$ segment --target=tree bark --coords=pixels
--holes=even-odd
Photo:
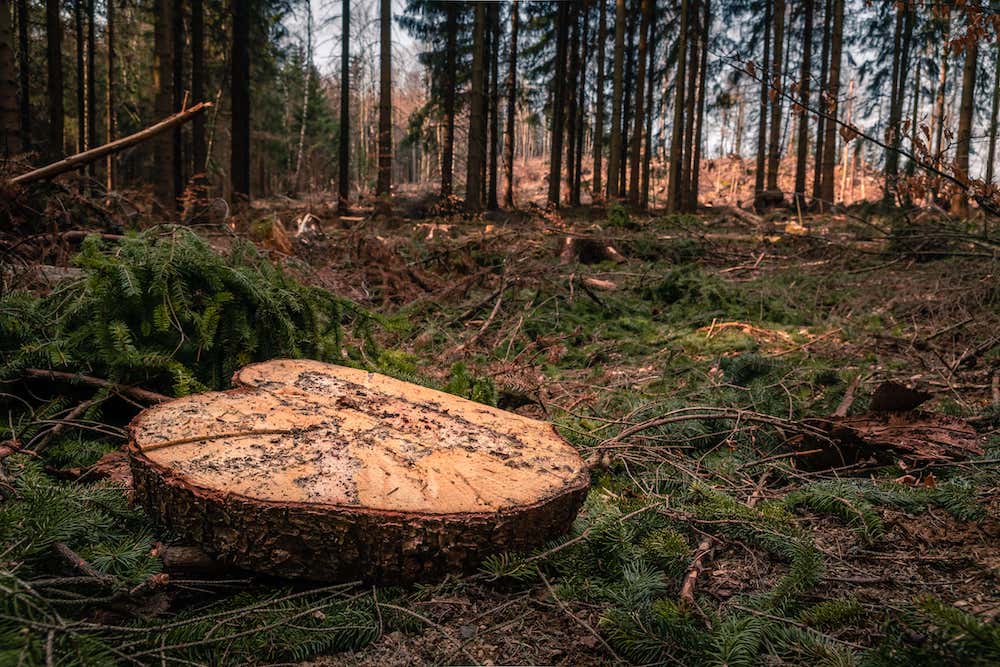
[[[627,194],[627,183],[628,151],[630,140],[630,125],[633,120],[632,107],[634,88],[634,78],[636,43],[635,36],[638,23],[636,12],[630,12],[628,16],[625,70],[623,90],[623,106],[621,154],[619,164],[619,172],[616,176],[619,180],[618,188],[620,196],[624,198]],[[642,0],[632,0],[633,4]]]
[[[677,61],[675,77],[675,94],[671,142],[670,149],[667,211],[671,213],[680,211],[684,204],[681,182],[682,175],[683,141],[685,94],[687,40],[690,6],[690,0],[681,0],[681,17],[677,51]]]
[[[655,30],[657,18],[657,9],[655,1],[651,0],[651,14],[648,29],[648,54],[646,70],[646,90],[645,97],[646,101],[645,128],[645,138],[642,162],[640,208],[645,211],[649,208],[650,198],[651,162],[654,149],[653,127],[654,91],[656,52],[660,41]]]
[[[376,193],[380,198],[388,199],[390,195],[392,179],[392,66],[391,36],[392,6],[391,0],[380,0],[380,81],[378,147],[378,173]],[[383,205],[389,202],[383,201]]]
[[[781,95],[776,95],[770,105],[771,117],[768,157],[767,191],[775,193],[773,196],[776,200],[780,191],[778,178],[779,174],[781,154],[781,122],[783,106]],[[776,90],[784,90],[783,83],[784,53],[783,55],[785,16],[786,5],[785,0],[774,0],[773,9],[773,62],[771,71],[772,85]],[[770,205],[772,196],[769,194],[767,200]]]
[[[765,189],[768,113],[771,81],[770,66],[771,55],[770,50],[774,0],[765,0],[765,13],[763,19],[764,30],[760,100],[761,109],[758,124],[758,135],[754,193],[754,202],[758,201]]]
[[[486,205],[488,210],[495,210],[499,209],[498,196],[499,121],[499,45],[501,32],[500,27],[499,4],[494,2],[489,7],[492,49],[491,54],[489,95],[490,99],[489,128],[489,166],[487,182],[487,200]]]
[[[798,114],[796,167],[794,193],[794,200],[799,210],[805,207],[806,203],[805,199],[808,151],[808,116],[806,110],[810,103],[813,27],[815,0],[805,0],[803,22],[803,51],[800,70],[798,96],[801,102]]]
[[[77,152],[82,152],[87,149],[86,126],[86,97],[85,80],[86,76],[85,65],[85,36],[83,0],[74,0],[74,15],[76,43],[76,91],[77,113]]]
[[[61,158],[64,153],[64,114],[62,48],[63,26],[60,12],[61,4],[60,0],[46,0],[46,50],[47,72],[48,124],[48,142],[47,153],[50,159],[55,160]]]
[[[250,32],[249,0],[231,0],[233,15],[233,35],[231,61],[231,84],[232,134],[230,175],[234,197],[249,201],[250,195],[250,92],[249,32]]]
[[[31,130],[32,126],[30,95],[30,65],[29,34],[28,27],[30,19],[30,12],[27,0],[18,0],[17,5],[18,27],[18,63],[19,85],[20,143],[22,151],[30,151],[33,143]]]
[[[992,99],[989,129],[989,141],[987,155],[986,174],[985,181],[989,185],[994,183],[995,166],[998,130],[998,120],[1000,120],[1000,39],[995,45],[996,55]]]
[[[514,178],[513,174],[515,138],[515,125],[517,105],[517,68],[518,46],[519,10],[519,0],[513,0],[511,7],[511,27],[510,50],[506,88],[507,86],[507,108],[505,142],[505,172],[506,176],[503,202],[504,208],[514,209],[513,184]]]
[[[21,152],[21,133],[18,104],[18,90],[15,60],[15,42],[12,18],[12,3],[8,0],[0,0],[0,158],[6,159]]]
[[[485,47],[486,11],[484,3],[477,3],[474,8],[473,59],[471,75],[470,114],[468,137],[465,208],[473,212],[481,211],[483,199],[482,167],[485,156],[485,146],[481,140],[485,125],[484,110],[485,102],[483,92],[486,60]]]
[[[635,89],[634,124],[629,155],[630,159],[630,171],[629,176],[628,199],[629,205],[636,209],[640,207],[641,196],[640,187],[640,165],[645,119],[644,98],[645,94],[648,41],[648,33],[651,14],[651,0],[641,0],[641,19],[637,60],[637,72],[635,78]]]
[[[978,39],[966,40],[962,84],[962,89],[959,113],[959,124],[956,147],[955,166],[955,177],[964,184],[969,182],[969,165],[971,145],[971,131],[974,109],[978,54]],[[967,218],[969,214],[969,206],[967,192],[963,189],[958,189],[952,199],[952,210],[954,214],[962,218]]]
[[[599,7],[599,25],[597,43],[597,56],[596,97],[593,137],[593,166],[592,197],[596,199],[602,197],[602,160],[604,144],[604,112],[605,62],[607,33],[606,6],[607,0],[597,0]]]
[[[583,156],[585,146],[586,122],[586,101],[587,75],[589,60],[589,48],[590,0],[583,0],[582,19],[581,53],[578,78],[577,115],[576,133],[574,140],[576,145],[575,158],[570,193],[570,206],[579,206],[581,202],[581,195]]]
[[[693,163],[694,157],[694,137],[695,115],[697,96],[698,70],[700,51],[698,47],[698,40],[696,36],[701,0],[691,0],[691,6],[689,12],[687,47],[687,56],[688,61],[685,103],[685,117],[681,183],[682,211],[692,211],[692,195],[693,173],[698,167]]]
[[[883,201],[889,205],[895,203],[898,190],[899,151],[902,140],[902,120],[909,66],[909,55],[915,10],[906,4],[897,8],[897,18],[894,42],[892,85],[890,104],[890,113],[888,122],[889,146],[886,152],[885,165],[885,181],[883,191]]]
[[[154,32],[154,106],[157,117],[168,117],[173,111],[173,31],[174,23],[173,18],[174,0],[156,0]],[[154,141],[154,199],[161,215],[170,218],[174,217],[177,204],[173,181],[174,143],[171,134],[159,134]],[[237,138],[234,133],[233,143],[236,147]],[[234,107],[234,120],[236,115]]]
[[[829,115],[833,118],[837,118],[838,110],[838,100],[840,89],[840,75],[842,51],[844,15],[844,0],[834,0],[834,13],[832,23],[829,75],[827,86],[829,98]],[[836,139],[837,135],[837,124],[831,121],[826,123],[825,128],[822,183],[820,201],[821,209],[831,206],[834,202],[835,194],[835,169],[837,161]]]
[[[622,139],[624,51],[626,20],[625,0],[615,0],[616,4],[615,29],[615,41],[613,63],[612,116],[608,160],[607,195],[610,200],[620,197],[619,179]]]
[[[564,142],[565,109],[564,102],[566,86],[568,39],[570,16],[569,3],[558,3],[557,20],[556,60],[553,79],[552,134],[550,154],[550,165],[548,183],[548,203],[557,208],[560,204],[560,198],[562,175],[562,165]]]
[[[308,113],[312,75],[312,63],[313,21],[310,0],[306,0],[305,7],[307,13],[306,30],[306,45],[303,60],[303,93],[302,110],[298,144],[296,154],[296,163],[294,179],[294,189],[297,193],[301,187],[301,174],[305,148],[305,138],[307,129]]]
[[[824,89],[828,76],[830,42],[831,38],[833,6],[833,0],[826,0],[824,13],[823,36],[821,55],[820,92],[818,103],[819,108],[826,112],[827,109],[827,93]],[[814,161],[814,174],[812,192],[813,203],[819,205],[822,187],[822,168],[824,148],[826,116],[821,114],[817,120],[817,128]]]
[[[711,0],[704,0],[704,22],[700,36],[700,55],[698,93],[697,97],[694,138],[693,167],[689,192],[688,208],[692,211],[696,211],[698,206],[700,181],[700,168],[702,156],[703,132],[706,98],[707,62],[711,21]]]
[[[576,161],[576,146],[578,115],[578,79],[580,67],[580,13],[575,2],[569,12],[570,20],[570,35],[568,57],[567,94],[565,98],[566,114],[566,178],[569,190],[568,201],[572,206]]]
[[[943,155],[943,135],[944,125],[946,89],[950,59],[950,54],[948,46],[950,38],[951,9],[945,9],[944,26],[944,32],[941,42],[938,47],[940,55],[939,74],[934,114],[935,122],[935,134],[933,152],[935,160],[935,166],[939,166]]]
[[[115,5],[116,0],[106,0],[106,44],[107,50],[106,125],[107,144],[113,142],[117,135],[117,100],[115,92],[116,60],[115,42],[116,38],[116,31],[115,18],[116,14]],[[106,187],[109,192],[115,188],[116,180],[116,163],[114,154],[109,154],[105,163],[106,181]],[[194,0],[192,7],[196,4],[200,5],[202,0]],[[204,129],[203,120],[200,114],[195,118],[201,120]],[[196,102],[202,101],[199,97],[195,97]],[[204,140],[204,132],[201,139]]]
[[[184,8],[186,3],[182,0],[174,0],[172,11],[173,24],[172,33],[173,42],[172,55],[173,66],[172,77],[172,105],[171,112],[179,111],[183,107],[185,90],[184,53],[185,44],[184,31]],[[173,188],[175,205],[179,211],[184,190],[184,150],[182,128],[179,124],[172,132],[173,154],[172,168]],[[91,4],[96,0],[90,0]]]
[[[350,0],[342,0],[341,70],[340,75],[340,107],[338,149],[338,212],[342,214],[348,212],[349,202],[349,159],[350,155],[349,142],[350,110]]]

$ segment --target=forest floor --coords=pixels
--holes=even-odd
[[[489,560],[478,575],[403,590],[371,591],[376,628],[348,652],[290,651],[319,665],[680,663],[685,664],[996,664],[1000,652],[1000,245],[968,228],[936,219],[893,219],[864,212],[818,216],[778,213],[759,221],[723,208],[687,215],[630,216],[622,207],[492,213],[472,220],[413,199],[392,218],[339,218],[325,209],[287,202],[254,208],[240,227],[306,283],[320,286],[388,318],[375,332],[378,349],[359,347],[355,362],[552,422],[593,467],[593,489],[573,533],[534,554],[511,554]],[[220,252],[232,245],[233,233],[205,227],[202,232]],[[239,656],[235,638],[215,647],[212,663]],[[173,638],[177,658],[194,659],[184,641]],[[259,595],[277,595],[273,583],[255,582]],[[176,613],[163,600],[158,622]],[[308,646],[308,634],[298,627],[294,636]]]

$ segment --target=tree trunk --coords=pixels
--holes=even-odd
[[[945,107],[946,89],[950,57],[950,50],[948,46],[950,36],[951,9],[945,9],[946,14],[944,18],[944,34],[938,47],[940,55],[939,74],[934,114],[936,125],[933,152],[936,166],[940,165],[943,154],[943,135],[945,115]]]
[[[106,0],[106,39],[107,55],[106,124],[107,142],[109,143],[115,140],[117,135],[117,102],[115,92],[116,61],[115,42],[115,0]],[[115,188],[116,179],[114,154],[108,154],[105,165],[106,179],[106,187],[109,192]],[[204,120],[200,113],[196,118],[195,122],[201,122],[204,129]],[[194,0],[192,7],[197,3],[200,7],[201,0]],[[195,98],[196,103],[203,100]],[[202,141],[204,141],[204,132],[202,132]]]
[[[234,198],[250,200],[250,62],[249,58],[250,0],[232,0],[233,30],[231,62],[231,106],[232,116],[230,176]]]
[[[606,17],[606,6],[607,0],[597,0],[599,7],[599,26],[597,42],[597,65],[595,114],[593,136],[593,166],[592,197],[596,199],[602,197],[602,162],[604,138],[604,111],[605,63],[607,32]]]
[[[840,75],[843,37],[844,9],[845,0],[834,0],[830,54],[829,77],[827,88],[829,98],[828,111],[831,118],[836,118],[838,111],[838,100],[840,88]],[[835,197],[835,169],[838,157],[836,148],[837,126],[835,122],[829,121],[825,125],[822,183],[820,197],[820,204],[822,209],[833,205]]]
[[[995,47],[996,51],[991,113],[989,126],[989,141],[986,162],[986,182],[989,186],[994,183],[994,179],[998,128],[998,120],[1000,120],[1000,41],[998,41]]]
[[[643,141],[643,134],[645,123],[644,97],[645,93],[648,40],[648,30],[651,14],[651,3],[655,0],[641,0],[641,24],[639,28],[639,43],[635,81],[634,125],[629,154],[630,159],[628,197],[628,201],[631,207],[639,209],[641,197],[640,188],[640,164]]]
[[[9,0],[0,0],[0,158],[6,159],[21,152],[21,135],[18,105],[17,80],[15,60],[15,42],[11,10],[12,6]]]
[[[616,4],[615,29],[615,42],[613,64],[612,116],[609,149],[607,185],[607,195],[610,200],[620,197],[619,180],[622,141],[623,99],[624,52],[626,20],[625,0],[615,0]]]
[[[828,107],[828,94],[825,88],[828,77],[829,55],[832,27],[833,0],[826,0],[824,13],[823,36],[821,55],[820,87],[818,105],[821,110],[826,111]],[[817,120],[817,129],[814,162],[814,173],[812,193],[813,203],[819,205],[822,187],[822,170],[825,136],[826,117],[821,114]]]
[[[577,125],[578,119],[578,100],[577,95],[580,64],[580,16],[575,2],[570,10],[570,36],[568,56],[567,91],[565,102],[567,118],[566,123],[566,173],[569,190],[568,199],[571,205],[573,200],[573,185],[575,178]]]
[[[86,130],[85,49],[84,0],[74,0],[74,16],[76,41],[75,45],[76,61],[77,145],[77,152],[82,152],[87,149],[86,136]]]
[[[60,12],[61,4],[60,0],[46,0],[46,46],[48,114],[48,156],[53,161],[60,159],[64,153],[64,114],[62,48],[63,26]]]
[[[505,185],[503,201],[503,206],[510,209],[514,209],[513,184],[514,178],[513,174],[515,139],[515,125],[517,106],[517,70],[519,14],[519,0],[513,0],[511,7],[511,26],[510,49],[506,87],[507,91],[507,110],[504,155],[505,153]]]
[[[172,84],[173,74],[173,0],[156,0],[154,34],[154,104],[157,117],[165,118],[174,112]],[[154,198],[160,214],[170,218],[174,217],[176,206],[175,194],[172,177],[166,176],[173,173],[173,165],[175,158],[172,134],[164,134],[158,135],[154,142]],[[233,146],[237,146],[237,139],[234,135]],[[234,120],[236,115],[234,107]]]
[[[770,133],[768,150],[767,201],[769,205],[778,198],[780,192],[778,179],[780,166],[781,152],[781,121],[783,105],[781,96],[777,94],[770,103],[771,118],[770,123]],[[774,0],[773,9],[773,62],[771,72],[771,77],[773,88],[780,91],[784,90],[782,77],[784,65],[783,56],[785,14],[786,6],[785,0]]]
[[[465,208],[470,211],[481,211],[483,198],[482,166],[485,158],[485,146],[481,140],[485,125],[484,110],[485,102],[483,93],[486,63],[485,42],[486,20],[486,9],[484,3],[476,3],[474,10],[473,59],[471,75],[470,114],[468,137]]]
[[[672,132],[670,149],[667,211],[672,213],[680,211],[684,201],[684,194],[681,188],[683,148],[683,139],[685,96],[686,64],[687,42],[690,6],[690,0],[681,0],[681,17],[677,51],[677,61],[675,79],[675,93]]]
[[[577,113],[578,117],[574,141],[576,145],[575,158],[575,163],[573,167],[573,178],[570,188],[570,206],[577,206],[581,205],[581,190],[586,118],[586,90],[589,55],[589,46],[590,0],[583,0],[582,21],[581,54],[578,79]]]
[[[906,84],[909,66],[909,51],[912,34],[915,10],[908,6],[900,6],[897,10],[897,16],[894,43],[890,113],[888,121],[889,147],[886,151],[885,166],[885,180],[883,192],[883,201],[888,205],[895,204],[898,188],[899,151],[902,138],[902,118],[906,89]]]
[[[693,167],[689,192],[688,208],[693,212],[697,210],[699,197],[700,177],[700,168],[702,156],[703,133],[706,99],[707,62],[711,21],[711,0],[704,0],[704,22],[700,35],[700,55],[698,92],[696,110],[693,152]]]
[[[312,43],[313,21],[310,0],[306,0],[305,7],[307,13],[306,30],[306,45],[303,60],[303,93],[302,110],[298,143],[296,154],[296,162],[294,178],[294,191],[298,192],[301,187],[301,172],[305,147],[305,139],[307,128],[308,113],[312,75]]]
[[[172,32],[173,42],[173,70],[172,74],[173,94],[172,112],[180,111],[184,103],[185,84],[184,67],[184,8],[186,3],[181,0],[175,0],[173,4],[173,28]],[[174,200],[179,208],[184,190],[184,152],[182,126],[177,126],[172,132],[173,152],[172,172],[173,180]],[[92,5],[95,0],[90,0]]]
[[[969,166],[971,143],[971,132],[974,109],[978,54],[978,39],[966,40],[965,47],[965,57],[963,71],[961,100],[959,111],[959,124],[956,147],[955,166],[955,178],[964,183],[969,183]],[[969,207],[967,191],[959,189],[954,194],[952,200],[952,213],[961,218],[967,218],[969,214]]]
[[[645,138],[642,162],[642,169],[640,189],[640,209],[645,210],[649,209],[650,199],[651,162],[654,149],[653,131],[654,85],[655,76],[656,52],[660,40],[655,30],[657,18],[657,8],[654,0],[651,0],[651,13],[647,28],[648,54],[646,69],[646,89],[645,98],[646,102],[645,127]]]
[[[19,85],[20,142],[22,151],[30,151],[32,146],[31,128],[32,124],[30,98],[30,82],[29,33],[28,29],[30,18],[29,6],[27,0],[18,0],[17,5],[18,27],[18,63]]]
[[[630,139],[629,127],[633,119],[632,108],[634,89],[634,78],[636,43],[635,34],[638,25],[637,13],[633,11],[628,14],[625,70],[623,90],[623,112],[621,154],[619,164],[619,172],[616,176],[619,180],[618,189],[621,196],[625,197],[627,193],[627,183],[628,151]],[[642,0],[632,0],[633,4]]]
[[[350,0],[342,0],[341,59],[340,84],[340,107],[338,149],[338,212],[342,214],[348,212],[349,202],[349,190],[350,174],[349,170],[350,144],[349,132],[350,118]],[[450,178],[450,163],[449,165],[449,180]]]
[[[501,32],[500,27],[499,3],[490,3],[490,20],[492,35],[492,42],[490,84],[490,107],[489,124],[490,128],[489,151],[489,165],[487,195],[487,210],[495,210],[499,209],[498,195],[499,123],[499,45]]]
[[[773,17],[772,13],[774,0],[765,0],[765,13],[763,19],[763,49],[760,96],[760,115],[758,123],[758,135],[754,193],[754,202],[758,201],[765,189],[768,112],[771,80],[770,69],[771,56],[770,52],[771,32]]]
[[[557,208],[560,204],[560,197],[564,140],[565,107],[563,103],[565,96],[567,69],[568,36],[570,17],[569,3],[558,3],[557,20],[556,62],[554,72],[552,114],[552,137],[550,155],[550,164],[548,184],[548,203]]]
[[[697,98],[698,70],[700,51],[696,34],[698,30],[701,0],[692,0],[689,14],[687,45],[687,75],[685,105],[685,115],[683,153],[683,167],[680,186],[681,190],[682,210],[687,211],[692,211],[692,195],[693,173],[698,167],[693,163],[694,157],[694,138],[695,114]]]
[[[380,80],[378,146],[378,173],[376,194],[381,198],[388,199],[390,195],[392,176],[392,62],[391,40],[392,0],[380,0]],[[383,205],[389,202],[383,201]]]
[[[803,23],[803,51],[800,70],[798,95],[800,102],[797,142],[796,169],[794,192],[794,201],[799,209],[804,208],[806,204],[805,200],[808,151],[808,116],[806,110],[810,102],[811,66],[813,31],[813,23],[815,0],[805,0]]]

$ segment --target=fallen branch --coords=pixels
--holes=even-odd
[[[150,403],[159,403],[171,400],[169,396],[164,395],[137,387],[120,385],[108,380],[88,375],[32,368],[28,368],[23,371],[23,377],[35,379],[46,379],[54,381],[63,381],[73,383],[81,383],[93,386],[110,388],[117,393]]]
[[[212,106],[212,102],[202,102],[179,112],[141,131],[92,149],[70,156],[59,161],[20,175],[10,180],[12,184],[22,185],[36,181],[49,179],[100,159],[110,154],[118,152],[147,140],[186,122]]]
[[[691,566],[686,573],[680,593],[680,598],[683,604],[695,606],[694,590],[698,578],[705,569],[705,560],[710,556],[713,549],[713,543],[711,538],[707,537],[700,543]]]

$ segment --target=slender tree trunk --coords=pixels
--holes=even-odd
[[[606,8],[607,0],[597,0],[599,8],[599,25],[597,43],[597,65],[595,114],[593,136],[593,170],[592,195],[594,199],[600,198],[602,194],[602,158],[604,145],[604,111],[605,63],[607,32],[606,17]]]
[[[820,108],[825,111],[828,109],[828,91],[824,90],[828,77],[830,43],[831,39],[833,11],[833,0],[826,0],[824,14],[823,37],[821,53],[820,94],[818,102]],[[819,204],[822,187],[822,167],[824,156],[825,131],[826,119],[822,114],[817,120],[817,129],[814,162],[814,173],[812,195],[815,204]]]
[[[340,107],[338,149],[338,211],[342,214],[347,213],[349,206],[349,196],[350,174],[349,166],[350,150],[350,49],[350,0],[342,0],[342,9],[340,93]]]
[[[562,164],[564,141],[565,107],[563,103],[566,87],[568,39],[570,12],[569,3],[558,3],[556,58],[554,74],[552,112],[552,134],[548,188],[548,204],[559,207],[562,175]]]
[[[707,62],[711,21],[711,0],[704,0],[704,23],[701,30],[700,39],[700,55],[697,106],[695,121],[693,164],[689,194],[688,208],[692,211],[696,211],[698,206],[700,179],[700,169],[702,157],[703,132],[706,98]]]
[[[578,78],[577,111],[578,119],[576,125],[575,144],[576,142],[575,161],[570,191],[570,206],[577,206],[581,205],[581,190],[586,118],[586,90],[589,55],[589,46],[590,0],[583,0],[582,21],[581,55]]]
[[[781,120],[783,107],[781,95],[777,95],[771,102],[770,107],[771,114],[768,153],[767,191],[775,193],[773,199],[777,199],[780,191],[778,179],[780,166],[781,152]],[[773,9],[773,62],[771,74],[773,87],[778,90],[783,90],[783,76],[784,60],[783,55],[785,14],[786,6],[785,0],[774,0]],[[771,203],[769,194],[768,203]]]
[[[959,124],[956,147],[955,168],[955,177],[962,182],[969,182],[969,167],[971,143],[971,132],[974,110],[978,55],[978,39],[966,40],[962,84],[962,90],[959,111]],[[953,196],[952,201],[952,211],[961,218],[967,218],[969,214],[969,206],[967,193],[963,190],[957,190]]]
[[[810,102],[812,41],[813,37],[813,24],[815,0],[805,0],[803,23],[803,51],[800,70],[798,96],[801,101],[799,113],[797,144],[796,167],[794,200],[799,209],[805,207],[806,176],[808,153],[808,118],[806,110]]]
[[[754,202],[758,200],[765,189],[767,137],[767,129],[770,87],[771,83],[770,68],[770,52],[771,32],[773,17],[772,13],[774,0],[765,0],[765,13],[763,19],[763,49],[761,83],[760,102],[761,107],[758,125],[758,141],[755,173]]]
[[[513,184],[514,178],[513,174],[515,141],[515,124],[517,108],[517,72],[519,13],[519,0],[513,0],[511,7],[511,26],[510,49],[506,87],[507,91],[507,110],[504,155],[505,153],[505,172],[506,176],[503,202],[503,206],[510,209],[514,209]]]
[[[481,211],[483,198],[482,165],[485,158],[485,146],[481,140],[485,123],[484,112],[485,102],[483,93],[486,62],[485,43],[486,21],[486,9],[484,3],[476,3],[474,10],[473,59],[471,77],[469,137],[467,163],[465,208],[470,211]]]
[[[18,0],[17,5],[18,27],[18,58],[19,92],[20,136],[21,150],[30,151],[33,143],[31,130],[32,124],[30,98],[30,66],[28,28],[30,19],[29,6],[27,0]]]
[[[15,58],[15,41],[11,10],[13,6],[9,0],[0,0],[0,158],[6,159],[21,152],[21,133],[18,104],[18,89]]]
[[[640,163],[642,151],[645,117],[644,100],[645,93],[648,40],[648,29],[652,10],[651,3],[655,0],[641,0],[641,24],[639,28],[639,45],[637,59],[637,67],[635,91],[634,125],[629,153],[630,161],[629,174],[628,203],[634,208],[639,209],[641,200],[640,183]]]
[[[61,4],[60,0],[46,0],[46,50],[47,72],[48,124],[48,155],[52,162],[62,157],[64,153],[64,113],[62,51],[63,26],[60,12]]]
[[[687,57],[688,62],[685,104],[685,118],[681,184],[681,205],[683,211],[690,211],[692,206],[692,195],[693,173],[698,167],[693,163],[694,157],[694,142],[695,114],[697,99],[698,70],[700,51],[698,47],[699,41],[697,37],[701,0],[692,0],[689,12],[689,18],[687,44],[688,48]]]
[[[173,70],[173,0],[156,0],[154,16],[154,77],[153,81],[155,94],[154,103],[156,116],[163,119],[173,112],[173,94],[172,90]],[[172,178],[165,176],[173,173],[174,147],[171,133],[165,133],[154,139],[154,198],[160,214],[171,218],[175,215],[176,203]],[[237,138],[233,136],[233,146],[237,146]],[[234,105],[234,119],[236,114]]]
[[[578,80],[580,65],[580,18],[577,5],[573,4],[570,10],[570,37],[568,57],[567,95],[565,100],[567,118],[566,123],[566,170],[569,193],[568,199],[571,205],[573,200],[573,184],[575,180],[577,124],[578,118],[577,98]]]
[[[690,0],[681,0],[681,18],[677,50],[677,62],[675,78],[675,93],[672,132],[670,149],[667,211],[673,213],[682,209],[684,192],[681,188],[683,147],[686,68],[687,41],[690,6]]]
[[[378,173],[376,195],[387,200],[390,196],[392,178],[392,61],[391,27],[392,19],[392,0],[380,0],[380,83],[378,139]]]
[[[96,67],[95,10],[96,0],[88,0],[87,11],[87,43],[86,47],[87,53],[86,75],[87,93],[87,134],[86,141],[87,149],[97,145],[96,122],[97,118]],[[88,167],[87,172],[93,179],[96,169],[96,163],[92,163]]]
[[[231,62],[231,105],[232,115],[230,176],[234,198],[250,200],[250,70],[249,47],[250,17],[250,0],[232,0],[233,30]],[[168,5],[170,0],[157,0]]]
[[[171,112],[175,112],[181,109],[184,103],[185,84],[184,67],[184,9],[185,3],[181,0],[175,0],[172,8],[173,24],[172,34],[173,40],[173,66],[172,79],[173,101]],[[173,177],[174,200],[179,208],[184,188],[184,163],[183,128],[179,125],[172,131],[173,153],[172,171]],[[92,5],[95,0],[90,0]]]
[[[885,182],[883,192],[883,201],[890,205],[895,202],[898,189],[898,181],[899,151],[902,139],[902,117],[905,97],[907,88],[906,84],[909,66],[909,51],[912,34],[915,10],[907,5],[898,7],[894,44],[892,89],[890,104],[890,115],[888,120],[889,146],[886,152],[885,165]]]
[[[829,78],[827,85],[829,100],[828,110],[831,117],[836,118],[840,88],[840,76],[843,34],[844,12],[844,0],[834,0],[834,14],[832,24],[830,55]],[[836,141],[837,133],[837,125],[833,122],[827,122],[825,128],[822,185],[820,207],[826,207],[833,204],[835,196],[835,168],[837,161]]]
[[[306,30],[306,45],[303,60],[303,93],[302,110],[296,158],[296,162],[293,188],[296,193],[301,189],[301,174],[305,145],[305,136],[306,136],[313,63],[312,54],[312,43],[313,21],[310,0],[306,0],[305,7],[307,13]]]
[[[660,39],[655,31],[657,19],[657,8],[654,1],[652,5],[647,37],[648,43],[648,54],[646,70],[646,89],[645,138],[642,162],[640,209],[645,210],[649,209],[650,199],[651,161],[654,148],[653,126],[654,92],[656,53]]]
[[[86,77],[85,66],[85,33],[83,0],[74,0],[74,13],[76,44],[76,91],[77,113],[77,152],[82,152],[87,149],[86,136],[86,98],[85,81]]]
[[[986,159],[986,173],[985,180],[988,185],[994,184],[995,167],[998,131],[998,120],[1000,120],[1000,40],[995,45],[996,52],[995,59],[994,75],[991,110],[988,134],[989,138],[988,149]]]
[[[935,157],[936,165],[940,165],[943,154],[943,135],[945,116],[945,104],[950,56],[948,45],[950,38],[951,11],[946,9],[943,40],[937,47],[940,55],[939,74],[934,114],[936,126],[933,152]]]
[[[117,103],[115,91],[116,77],[116,27],[115,23],[116,13],[115,4],[116,0],[106,0],[106,42],[107,52],[106,125],[107,139],[109,143],[115,140],[117,136]],[[116,182],[115,154],[111,153],[107,156],[105,165],[106,177],[106,187],[108,191],[114,190]],[[203,114],[197,114],[193,122],[201,122],[204,129]],[[195,0],[199,5],[202,0]],[[196,102],[203,101],[196,97]],[[202,140],[204,143],[204,133],[202,133]]]
[[[613,82],[611,130],[609,148],[607,184],[607,195],[610,200],[620,196],[619,179],[622,139],[623,101],[624,49],[626,18],[625,0],[615,0],[616,4],[615,31],[615,40],[613,64]]]
[[[621,153],[618,176],[619,182],[618,188],[621,196],[625,197],[627,193],[627,183],[628,151],[630,143],[630,125],[633,119],[632,107],[635,84],[635,58],[636,46],[635,33],[637,29],[638,21],[636,12],[630,12],[628,16],[625,72],[623,92],[623,115]],[[634,3],[642,0],[633,0]]]
[[[490,83],[490,114],[489,121],[490,129],[489,152],[490,153],[487,196],[487,210],[495,210],[499,209],[498,196],[498,169],[499,147],[499,54],[500,50],[499,45],[501,32],[500,27],[499,3],[491,3],[490,8],[491,17],[492,43]]]

